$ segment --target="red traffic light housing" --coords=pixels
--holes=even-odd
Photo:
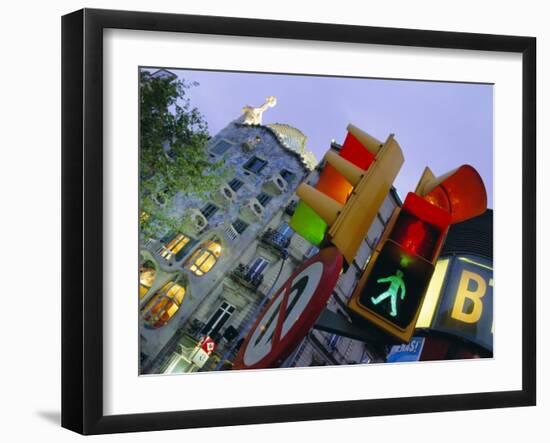
[[[429,168],[426,168],[415,192],[419,195],[424,197],[426,201],[448,212],[451,216],[451,224],[458,223],[482,214],[487,208],[487,196],[485,187],[482,179],[476,169],[469,165],[462,165],[462,166],[439,177],[435,177]]]

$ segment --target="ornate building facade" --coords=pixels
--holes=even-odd
[[[305,147],[306,137],[298,130],[287,125],[261,125],[262,113],[277,102],[274,97],[268,97],[265,104],[257,108],[245,107],[240,118],[230,123],[209,141],[207,149],[213,161],[221,160],[231,175],[223,185],[207,199],[195,199],[182,193],[176,196],[171,212],[185,219],[186,232],[169,232],[161,239],[143,241],[141,245],[140,280],[140,355],[141,373],[157,373],[169,370],[180,372],[188,369],[185,360],[186,347],[193,347],[200,336],[207,335],[215,338],[218,353],[231,344],[278,279],[284,281],[294,267],[286,265],[293,261],[299,262],[311,247],[306,241],[293,234],[287,223],[291,214],[294,190],[316,166],[316,159]],[[178,355],[184,355],[180,365],[174,363],[178,359]]]

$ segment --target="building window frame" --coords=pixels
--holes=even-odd
[[[228,186],[235,192],[239,192],[238,191],[244,184],[244,182],[238,178],[236,177],[235,177],[228,182]]]
[[[186,268],[197,277],[202,277],[213,269],[219,260],[221,255],[222,247],[220,240],[216,238],[214,238],[201,244],[193,253],[185,263]]]
[[[167,261],[176,255],[189,244],[193,242],[193,239],[185,234],[178,231],[167,243],[162,245],[160,249],[158,250],[158,254]]]
[[[286,182],[290,184],[294,179],[296,176],[296,172],[293,171],[286,168],[284,168],[280,170],[279,174]]]
[[[232,224],[233,229],[240,235],[248,228],[249,224],[239,218],[237,218]]]
[[[224,300],[218,307],[210,317],[206,323],[203,329],[203,333],[207,336],[211,336],[218,333],[221,329],[233,315],[237,310],[235,306],[231,304]]]
[[[216,214],[219,209],[219,207],[213,203],[211,202],[207,202],[200,210],[200,211],[204,217],[208,220],[209,220]]]
[[[228,151],[235,146],[234,143],[233,143],[226,139],[221,139],[216,142],[209,150],[211,154],[218,156],[222,156]],[[216,150],[218,146],[223,145],[221,144],[225,144],[223,148],[219,152]]]
[[[273,198],[273,196],[265,192],[260,192],[262,193],[258,194],[256,198],[259,202],[264,208],[270,203]]]
[[[178,282],[174,281],[169,281],[158,290],[145,305],[142,310],[142,316],[145,323],[149,328],[156,329],[163,327],[174,317],[179,310],[182,304],[186,294],[186,287]]]
[[[250,172],[255,174],[259,174],[268,164],[268,161],[255,155],[248,159],[243,166],[244,169]],[[255,165],[259,165],[260,166],[255,166]]]
[[[260,255],[259,255],[250,262],[248,270],[248,275],[250,278],[258,276],[263,275],[270,265],[270,262],[271,261]]]
[[[139,275],[140,291],[139,289],[140,300],[142,300],[149,291],[155,282],[158,274],[158,271],[153,261],[147,259],[140,264]]]

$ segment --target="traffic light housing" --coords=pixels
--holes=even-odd
[[[348,303],[348,307],[353,314],[368,321],[398,341],[408,342],[412,336],[425,294],[450,225],[478,215],[485,211],[487,202],[484,184],[476,170],[469,165],[465,165],[437,179],[427,167],[414,193],[409,192],[401,208],[396,208],[372,253],[369,262]]]
[[[384,144],[351,124],[347,127],[348,133],[340,152],[330,151],[325,155],[326,164],[320,174],[317,184],[313,186],[303,183],[298,187],[296,193],[301,199],[290,221],[290,226],[300,235],[315,245],[332,244],[340,250],[348,264],[352,262],[362,241],[388,193],[404,161],[402,150],[391,134]]]

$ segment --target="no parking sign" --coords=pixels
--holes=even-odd
[[[234,364],[234,369],[255,369],[277,367],[295,348],[311,328],[326,305],[340,274],[343,264],[343,256],[336,248],[332,247],[322,250],[298,267],[285,283],[275,294],[270,302],[258,317],[242,346]]]

